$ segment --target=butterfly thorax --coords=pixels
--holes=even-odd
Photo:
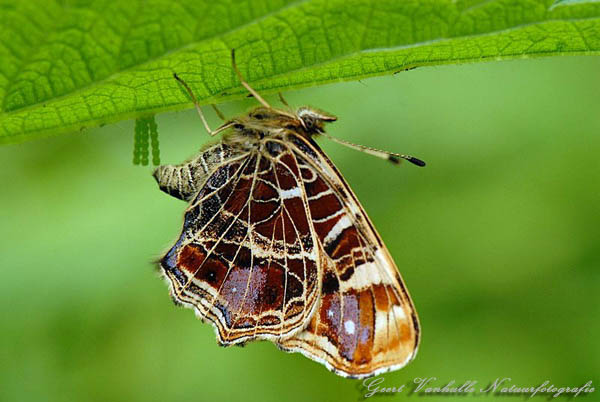
[[[247,149],[255,149],[265,143],[264,139],[284,140],[286,134],[291,132],[306,137],[311,137],[323,132],[325,123],[335,121],[337,118],[324,112],[307,107],[301,107],[295,113],[274,109],[260,107],[254,109],[247,114],[231,120],[225,123],[224,126],[229,126],[233,129],[224,137],[224,141],[241,146]]]

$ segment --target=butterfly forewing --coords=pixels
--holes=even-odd
[[[182,234],[177,242],[161,261],[161,265],[172,287],[172,295],[176,301],[195,308],[200,317],[215,324],[220,344],[232,344],[259,338],[272,339],[291,334],[305,326],[317,303],[319,270],[314,235],[309,226],[304,199],[290,196],[301,186],[298,168],[293,158],[282,157],[276,161],[257,152],[250,152],[240,157],[218,162],[187,209]]]
[[[319,242],[323,272],[321,279],[321,295],[318,308],[304,331],[279,341],[279,346],[288,351],[298,351],[313,359],[323,363],[340,375],[359,378],[404,366],[416,353],[418,342],[418,322],[414,308],[393,261],[354,195],[330,161],[314,142],[291,133],[288,138],[302,172],[304,188],[314,229]]]

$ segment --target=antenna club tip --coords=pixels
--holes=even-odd
[[[410,156],[404,156],[404,155],[400,157],[392,154],[388,154],[387,160],[395,164],[400,164],[402,160],[403,159],[408,160],[407,161],[420,167],[422,167],[427,166],[425,162],[417,158]]]
[[[409,157],[408,160],[410,162],[420,167],[425,167],[426,165],[427,164],[423,161],[417,158],[413,157]]]

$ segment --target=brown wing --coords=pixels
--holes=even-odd
[[[224,162],[209,175],[186,211],[183,230],[179,239],[161,261],[161,267],[170,284],[173,300],[195,309],[199,317],[214,323],[220,344],[233,344],[255,339],[275,339],[293,334],[305,326],[317,304],[320,273],[317,258],[316,240],[308,222],[307,207],[303,198],[292,197],[301,187],[299,169],[290,153],[276,161],[257,152],[249,152],[245,156]]]
[[[324,364],[331,370],[342,376],[360,378],[403,367],[416,355],[419,338],[419,327],[416,312],[395,264],[358,201],[337,170],[313,141],[290,133],[286,142],[292,146],[302,175],[312,223],[317,236],[322,268],[321,297],[316,311],[305,330],[279,340],[278,345],[286,351],[300,352],[310,358]]]

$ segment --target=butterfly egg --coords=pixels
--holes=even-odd
[[[156,121],[153,115],[149,120],[149,129],[151,138],[152,156],[152,161],[155,166],[160,165],[160,155],[158,135],[157,126]]]

